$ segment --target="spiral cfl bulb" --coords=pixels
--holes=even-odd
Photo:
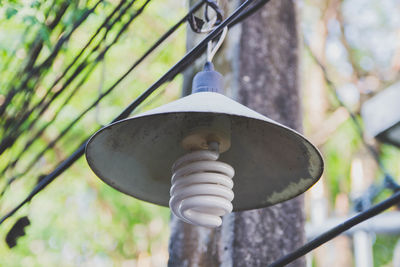
[[[223,220],[219,217],[231,212],[233,208],[231,202],[235,196],[232,190],[233,184],[234,169],[230,165],[216,160],[219,158],[218,143],[211,143],[208,150],[197,150],[188,153],[176,160],[172,167],[172,185],[170,191],[170,200],[169,205],[173,214],[185,222],[195,225],[213,228],[221,225]]]

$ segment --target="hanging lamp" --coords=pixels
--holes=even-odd
[[[226,28],[223,35],[213,50],[209,44],[207,61],[204,70],[198,73],[193,80],[192,94],[157,108],[104,127],[92,136],[86,147],[86,157],[90,167],[99,178],[119,191],[145,201],[164,206],[169,206],[174,214],[185,222],[206,227],[216,227],[222,224],[221,216],[233,211],[241,211],[266,207],[293,198],[306,191],[319,179],[323,171],[323,160],[317,149],[301,134],[262,115],[246,107],[223,95],[223,76],[214,70],[211,60],[226,33]]]

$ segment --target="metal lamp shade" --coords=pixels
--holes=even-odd
[[[400,148],[400,83],[393,85],[379,93],[364,103],[361,110],[361,114],[365,123],[365,129],[368,134],[376,138],[382,142],[388,143],[396,146]]]
[[[182,145],[182,140],[191,128],[206,125],[211,122],[228,122],[231,142],[230,149],[221,154],[220,160],[229,164],[235,168],[233,210],[238,211],[264,207],[290,199],[304,192],[319,179],[323,171],[323,160],[317,149],[300,134],[218,93],[203,92],[193,94],[142,114],[112,124],[98,131],[89,141],[86,148],[87,161],[97,176],[115,189],[139,199],[164,206],[168,206],[171,177],[171,166],[175,160],[186,153]]]

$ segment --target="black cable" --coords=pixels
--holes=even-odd
[[[122,7],[125,2],[126,1],[122,0],[106,18],[89,40],[72,61],[65,69],[61,75],[57,77],[53,83],[47,90],[43,97],[32,109],[27,112],[28,116],[36,109],[41,106],[43,102],[59,82],[69,71],[79,59],[90,45],[103,28],[105,28],[108,30],[113,26],[134,2],[135,1],[128,2],[128,6],[123,9],[116,18],[115,20],[110,23],[109,22],[118,10]],[[96,50],[97,46],[89,52],[89,55],[93,53]],[[21,125],[24,120],[22,119],[19,122]],[[106,36],[107,30],[105,34]]]
[[[40,77],[41,72],[36,71],[34,65],[40,56],[40,54],[44,46],[45,41],[41,34],[37,34],[35,39],[32,44],[31,48],[29,50],[29,55],[22,69],[15,74],[11,81],[22,80],[26,73],[28,76],[19,88],[20,89],[11,86],[11,90],[8,91],[4,102],[0,108],[0,123],[3,129],[7,130],[10,125],[12,125],[15,120],[10,119],[3,122],[4,117],[8,119],[8,114],[3,114],[6,116],[1,116],[2,113],[6,111],[6,110],[9,105],[14,106],[18,102],[23,101],[21,107],[19,111],[25,110],[34,92],[29,85],[37,83]],[[67,2],[63,2],[60,6],[56,12],[53,20],[46,26],[46,30],[50,34],[56,27],[59,23],[69,7],[69,5]],[[17,112],[17,116],[13,116],[19,118],[19,112]],[[84,13],[80,20],[81,20],[85,15]],[[62,35],[62,34],[58,36],[62,39]],[[29,79],[33,77],[33,80],[29,80]],[[19,99],[15,99],[16,95]]]
[[[80,119],[94,107],[106,96],[114,90],[137,66],[160,45],[182,25],[186,21],[187,17],[186,15],[174,25],[155,42],[135,63],[115,82],[108,89],[98,96],[98,98],[89,106],[83,111],[65,128],[61,132],[55,139],[34,158],[28,166],[23,172],[18,174],[18,177],[23,177],[34,165],[41,156],[43,156],[46,151],[54,146],[58,140],[60,140]],[[11,183],[17,179],[16,177],[11,177],[7,183],[5,189],[4,187],[2,195],[6,189]],[[191,10],[196,10],[200,8],[202,4],[201,1],[193,6]],[[2,170],[0,174],[4,174],[7,169],[15,163],[13,162]],[[24,148],[22,152],[26,151],[33,141],[30,140],[29,146]],[[17,158],[21,157],[20,153]]]
[[[36,54],[40,52],[41,47],[39,46],[40,49],[35,53],[33,59],[29,61],[25,67],[25,70],[32,69],[32,70],[26,73],[24,72],[21,74],[25,75],[24,79],[20,78],[22,81],[20,85],[16,88],[13,87],[7,94],[3,104],[0,107],[0,116],[4,113],[6,108],[16,94],[20,92],[24,92],[28,84],[30,78],[37,75],[41,71],[43,67],[47,66],[54,58],[55,52],[60,50],[64,42],[68,40],[70,36],[81,24],[97,7],[103,0],[98,0],[91,9],[86,10],[82,16],[73,24],[71,30],[66,34],[62,36],[59,39],[56,44],[55,47],[39,67],[33,67],[34,62],[38,58],[38,54]],[[67,1],[66,3],[67,7],[68,5]]]
[[[337,226],[326,232],[320,235],[296,250],[288,254],[269,265],[269,267],[273,267],[284,266],[305,255],[314,249],[329,241],[339,235],[356,225],[370,218],[375,216],[389,208],[399,203],[400,203],[400,192],[397,192],[390,197],[385,200],[358,214],[345,221]]]
[[[0,143],[0,154],[2,154],[5,150],[13,145],[21,133],[26,130],[30,130],[39,120],[39,118],[47,109],[50,105],[69,85],[89,64],[87,61],[92,54],[100,48],[100,43],[92,49],[85,58],[68,78],[66,82],[53,94],[47,102],[44,102],[49,95],[59,82],[63,78],[82,55],[102,29],[104,27],[106,27],[106,32],[103,38],[105,37],[113,25],[120,20],[120,19],[128,10],[136,0],[132,0],[123,8],[115,19],[110,24],[109,21],[120,8],[125,1],[122,1],[104,21],[80,52],[48,89],[42,99],[33,107],[27,110],[21,109],[21,113],[7,120],[10,122],[16,121],[16,124],[8,132],[10,136],[3,137],[3,139]],[[20,128],[23,124],[37,108],[41,108],[36,117],[31,120],[26,127],[22,129]],[[148,3],[147,2],[136,12],[140,14],[142,10]],[[112,43],[106,47],[107,51],[117,39],[116,37]],[[18,117],[18,121],[14,119]],[[99,61],[95,60],[96,64]]]
[[[11,167],[14,167],[21,157],[46,129],[49,126],[53,123],[62,109],[78,91],[94,69],[98,62],[102,60],[105,54],[118,40],[122,34],[133,20],[143,12],[150,0],[147,0],[131,17],[127,23],[121,28],[111,43],[104,48],[91,64],[87,63],[89,55],[84,60],[77,68],[74,73],[63,85],[61,89],[56,92],[40,111],[37,117],[32,120],[28,127],[28,130],[32,128],[35,123],[39,121],[39,117],[49,106],[54,99],[74,80],[76,76],[85,71],[87,66],[90,66],[82,78],[69,95],[60,106],[58,110],[55,113],[52,119],[43,126],[31,139],[27,141],[24,147],[17,156],[15,160],[9,164],[0,172],[0,176]],[[92,108],[89,108],[82,113],[73,121],[72,125],[68,125],[64,131],[60,134],[44,149],[34,158],[23,173],[22,175],[26,174],[47,150],[55,145],[55,143],[71,129],[73,125],[80,120],[82,116],[88,112]],[[105,95],[101,95],[102,99]],[[6,184],[10,186],[10,183]],[[100,46],[99,44],[96,49]]]
[[[232,23],[231,26],[235,25],[240,22],[244,20],[250,16],[264,5],[270,1],[271,0],[257,0],[257,1],[247,8],[246,12],[243,12],[237,17],[235,19]]]
[[[67,169],[77,160],[83,155],[87,141],[86,141],[80,145],[78,149],[65,160],[60,164],[48,175],[41,180],[34,188],[24,200],[13,209],[4,216],[1,218],[0,223],[1,224],[8,218],[10,217],[28,202],[37,194],[42,190],[57,177]]]

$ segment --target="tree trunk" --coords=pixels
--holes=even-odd
[[[298,40],[295,4],[290,0],[273,0],[256,13],[241,24],[230,30],[222,55],[215,60],[216,69],[220,71],[227,79],[227,94],[239,102],[281,123],[297,130],[301,130],[301,114],[299,98],[298,81]],[[224,218],[222,227],[214,230],[188,225],[172,216],[171,223],[170,256],[169,266],[265,266],[280,257],[300,246],[304,241],[304,231],[303,196],[268,208],[228,214]],[[239,4],[235,1],[224,1],[231,12]],[[291,266],[305,266],[305,259],[300,259]]]

